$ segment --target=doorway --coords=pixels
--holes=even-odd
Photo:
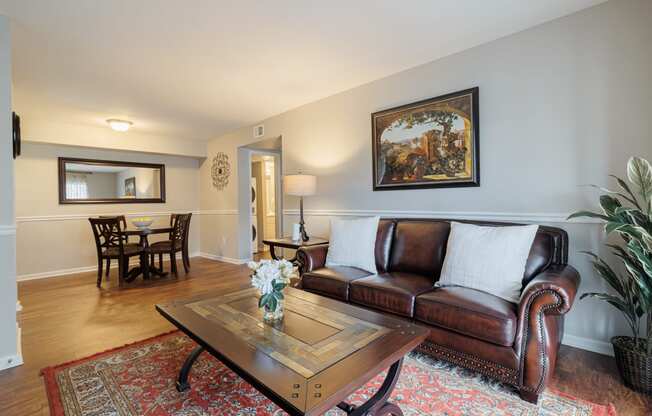
[[[281,148],[282,139],[280,136],[273,139],[268,139],[238,148],[238,165],[237,169],[238,191],[238,258],[242,263],[257,258],[270,256],[262,240],[269,238],[276,238],[282,235],[283,228],[281,179],[282,165]]]
[[[264,256],[269,249],[269,247],[263,244],[263,240],[277,238],[277,229],[276,224],[277,220],[276,203],[276,179],[275,158],[273,155],[255,152],[252,152],[251,159],[251,231],[252,235],[251,246],[252,257],[256,254],[260,254]]]

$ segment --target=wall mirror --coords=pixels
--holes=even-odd
[[[165,165],[157,164],[66,158],[59,158],[59,204],[142,203],[165,203]]]

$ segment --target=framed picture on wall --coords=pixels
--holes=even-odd
[[[373,182],[373,191],[384,190],[447,187],[467,187],[480,185],[479,157],[479,90],[477,87],[377,112],[372,114]]]
[[[136,179],[135,177],[125,178],[124,188],[125,190],[125,197],[131,197],[135,198],[136,196]]]

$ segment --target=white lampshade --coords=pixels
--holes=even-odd
[[[284,193],[288,195],[297,196],[308,196],[316,194],[316,176],[311,175],[299,174],[294,175],[288,175],[284,176]]]

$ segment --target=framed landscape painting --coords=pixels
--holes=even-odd
[[[373,191],[420,188],[480,186],[479,159],[479,88],[473,88],[378,112],[372,114],[373,180]]]

